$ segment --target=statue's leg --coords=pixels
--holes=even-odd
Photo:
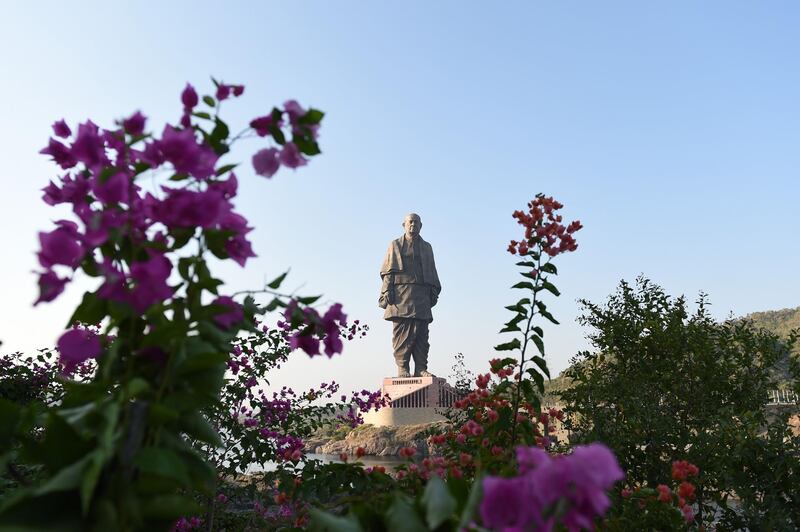
[[[414,337],[412,329],[414,320],[410,319],[393,319],[393,343],[394,357],[397,365],[399,377],[405,377],[410,376],[410,370],[409,365],[412,353],[413,343]]]
[[[426,320],[414,320],[414,340],[412,352],[415,368],[415,375],[420,376],[423,372],[427,372],[429,345],[429,322]]]

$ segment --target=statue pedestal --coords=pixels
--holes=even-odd
[[[389,405],[377,411],[371,410],[363,415],[365,423],[377,426],[390,426],[420,424],[447,420],[441,413],[445,409],[450,408],[459,397],[457,391],[447,383],[446,379],[438,377],[385,377],[381,389],[383,395],[389,395]]]

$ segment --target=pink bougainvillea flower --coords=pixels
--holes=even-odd
[[[34,306],[42,302],[50,302],[57,298],[63,291],[68,279],[59,278],[52,270],[48,270],[42,273],[41,273],[38,281],[39,289],[39,296],[34,303]]]
[[[95,176],[92,182],[92,191],[99,200],[106,204],[121,203],[127,203],[131,184],[129,176],[123,172],[117,172],[103,181],[102,182],[100,176]]]
[[[214,167],[218,157],[209,146],[197,144],[194,133],[191,129],[178,130],[167,124],[163,130],[162,137],[156,144],[163,158],[174,166],[176,172],[191,175],[200,179],[208,178],[214,174]]]
[[[255,153],[252,158],[252,163],[256,174],[269,178],[271,178],[278,170],[280,166],[280,162],[278,156],[278,150],[274,148],[266,148]]]
[[[216,98],[220,101],[226,100],[230,96],[231,90],[231,85],[220,84],[217,88],[216,94]]]
[[[164,301],[172,296],[174,290],[167,283],[172,267],[171,261],[163,255],[155,254],[145,261],[136,262],[131,265],[131,278],[136,282],[128,298],[131,305],[136,311],[142,313],[155,304]]]
[[[64,119],[61,119],[53,124],[52,127],[54,133],[57,137],[64,138],[68,138],[72,133],[70,127],[66,123]]]
[[[253,250],[250,242],[241,234],[238,234],[231,237],[226,241],[224,246],[226,251],[231,259],[241,266],[244,267],[248,258],[258,257]]]
[[[51,156],[52,160],[62,168],[68,169],[73,167],[78,163],[68,147],[62,143],[50,137],[47,147],[43,148],[39,153]]]
[[[191,84],[187,83],[187,84],[183,91],[182,90],[181,99],[182,103],[187,110],[193,109],[199,102],[198,95],[194,88]]]
[[[94,171],[98,171],[101,167],[110,164],[105,152],[105,144],[98,127],[91,120],[79,125],[75,141],[73,143],[70,151],[72,155],[78,162],[82,162],[88,168]]]
[[[325,347],[324,352],[329,357],[341,352],[343,348],[343,344],[341,338],[340,327],[346,326],[346,315],[342,311],[342,304],[336,303],[330,307],[321,320],[321,324],[324,331],[324,335],[323,342]]]
[[[229,296],[218,296],[211,304],[225,307],[227,310],[216,314],[213,319],[217,325],[224,329],[229,329],[234,325],[243,321],[244,319],[244,312],[241,305],[234,300]]]
[[[133,136],[139,136],[143,134],[146,121],[146,117],[139,111],[137,111],[128,118],[124,120],[122,124],[125,132]]]
[[[58,228],[48,233],[44,232],[39,232],[39,238],[41,250],[38,254],[39,261],[42,266],[46,268],[50,268],[54,265],[58,264],[68,266],[74,268],[79,264],[83,256],[84,251],[79,241],[79,235],[77,231],[77,227],[74,223],[65,221]]]
[[[238,84],[240,85],[233,85],[231,86],[232,90],[234,96],[237,97],[241,96],[244,92],[245,88],[244,85]]]
[[[287,100],[284,104],[284,110],[288,115],[291,123],[295,124],[298,119],[306,114],[306,110],[295,100]]]
[[[215,181],[209,184],[210,187],[219,191],[225,199],[229,199],[236,196],[238,187],[238,181],[236,175],[231,171],[229,178],[224,181]]]
[[[70,373],[79,365],[87,360],[98,357],[102,351],[102,346],[99,338],[96,334],[89,330],[80,328],[75,328],[67,331],[61,335],[57,342],[57,347],[60,354],[60,360],[64,368],[65,372]]]
[[[307,164],[307,160],[303,156],[294,142],[287,142],[283,147],[280,153],[279,158],[280,163],[285,166],[294,169]]]
[[[67,174],[61,178],[61,186],[60,188],[52,182],[41,190],[44,192],[43,201],[49,205],[54,205],[67,202],[74,204],[84,200],[89,190],[89,183],[88,179],[80,175],[73,177]]]
[[[531,500],[528,488],[522,477],[514,478],[490,477],[483,479],[483,497],[480,507],[480,513],[483,525],[488,528],[495,530],[521,530],[533,520]]]
[[[319,340],[312,334],[304,334],[296,333],[290,337],[289,341],[290,347],[293,350],[300,348],[310,356],[320,355],[319,349],[320,345]]]
[[[249,125],[253,128],[257,135],[263,137],[271,134],[270,129],[273,124],[272,115],[268,115],[266,116],[258,117],[252,120]],[[276,124],[279,126],[281,124]]]
[[[230,205],[220,191],[212,188],[199,192],[183,189],[171,189],[167,187],[162,188],[168,195],[164,200],[153,205],[153,214],[155,219],[163,223],[168,227],[197,227],[208,228],[216,226],[219,222],[222,215],[230,210]]]

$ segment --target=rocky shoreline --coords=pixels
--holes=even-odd
[[[424,424],[396,426],[378,427],[371,425],[362,425],[348,432],[343,439],[333,436],[317,435],[306,440],[305,449],[307,453],[326,454],[338,455],[344,453],[350,455],[355,455],[358,448],[363,448],[366,455],[373,456],[399,456],[399,450],[405,447],[415,448],[419,456],[428,456],[433,452],[427,441],[427,431],[433,427],[445,425],[442,422]]]

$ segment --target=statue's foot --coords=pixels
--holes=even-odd
[[[434,377],[436,376],[426,370],[420,370],[416,375],[416,376],[423,377]]]
[[[398,368],[398,373],[397,378],[402,378],[411,377],[409,370],[401,367]]]

